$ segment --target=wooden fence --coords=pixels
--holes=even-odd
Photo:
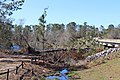
[[[9,80],[9,76],[10,72],[16,71],[15,72],[17,75],[18,73],[18,69],[21,67],[23,70],[23,60],[22,62],[18,67],[17,65],[15,69],[10,69],[12,70],[8,69],[5,71],[0,72],[0,76],[1,75],[7,74],[6,79],[7,80]]]

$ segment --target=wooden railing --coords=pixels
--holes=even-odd
[[[21,68],[23,69],[23,60],[22,62],[18,67],[17,65],[15,69],[9,69],[2,71],[4,70],[0,71],[0,75],[2,75],[7,74],[6,79],[7,80],[9,80],[9,76],[10,72],[16,71],[15,72],[17,75],[18,73],[18,69]]]

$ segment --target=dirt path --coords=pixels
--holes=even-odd
[[[3,70],[1,71],[13,68],[16,68],[16,66],[20,65],[22,61],[26,62],[30,62],[30,59],[26,59],[14,58],[0,58],[0,71]]]

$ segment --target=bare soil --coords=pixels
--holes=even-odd
[[[2,53],[0,51],[0,73],[5,72],[9,69],[12,70],[12,69],[16,69],[17,68],[15,67],[20,65],[23,60],[24,62],[24,69],[20,68],[18,71],[18,74],[15,73],[15,70],[14,72],[10,72],[9,76],[9,80],[16,80],[21,79],[19,78],[23,75],[24,76],[23,79],[26,80],[30,80],[32,76],[32,69],[35,74],[39,74],[43,75],[49,72],[50,71],[52,70],[49,70],[43,67],[36,65],[31,64],[30,61],[30,56],[18,55],[13,55]],[[5,74],[1,75],[0,76],[0,80],[6,80],[7,75]]]

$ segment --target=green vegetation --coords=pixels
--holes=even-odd
[[[70,77],[77,75],[79,74],[75,71],[71,71],[68,75]]]
[[[107,63],[96,66],[86,70],[80,71],[78,72],[80,76],[81,79],[79,80],[119,80],[120,78],[119,74],[120,70],[120,58],[115,59],[110,61],[107,61]]]
[[[14,12],[15,11],[20,10],[24,2],[24,0],[20,0],[16,1],[12,0],[4,0],[0,1],[1,6],[0,7],[0,46],[4,46],[7,50],[12,44],[17,44],[24,47],[26,46],[25,43],[24,39],[26,39],[26,40],[29,44],[35,48],[43,49],[56,48],[70,47],[83,48],[90,48],[95,49],[95,41],[92,39],[96,37],[99,38],[109,38],[120,39],[120,25],[116,26],[116,27],[112,24],[108,25],[108,28],[105,29],[104,26],[97,27],[92,25],[87,24],[87,22],[85,22],[82,24],[78,24],[75,22],[70,22],[67,24],[51,23],[45,24],[46,22],[45,18],[47,14],[46,11],[49,8],[45,8],[44,11],[44,13],[40,16],[39,20],[39,24],[33,25],[27,25],[23,26],[24,20],[20,19],[20,24],[16,25],[13,25],[12,22],[13,22],[12,18],[7,18],[7,16],[11,16]],[[106,25],[105,27],[107,27]],[[24,38],[23,37],[24,35]]]
[[[4,19],[2,17],[5,16],[11,15],[7,14],[7,13],[0,17],[0,45],[6,47],[4,48],[8,48],[13,44],[17,44],[24,47],[26,46],[25,42],[25,38],[26,40],[32,47],[41,49],[58,48],[62,48],[66,47],[73,48],[71,47],[80,48],[92,48],[94,52],[91,52],[86,55],[86,56],[91,54],[92,53],[96,52],[95,50],[97,46],[93,38],[97,37],[100,38],[113,38],[117,39],[120,38],[119,32],[120,34],[120,29],[119,25],[116,27],[113,26],[115,25],[110,24],[106,30],[103,25],[102,27],[101,25],[100,30],[98,27],[87,24],[87,22],[85,22],[82,24],[78,24],[74,22],[69,22],[67,25],[56,23],[45,24],[46,22],[45,18],[47,14],[46,11],[47,7],[46,9],[45,7],[44,12],[40,17],[39,20],[39,24],[33,25],[27,25],[23,26],[23,24],[22,24],[24,20],[20,20],[20,24],[18,25],[13,25],[11,20],[6,18]],[[24,1],[25,0],[22,0],[18,3],[21,5],[17,5],[18,8],[17,10],[23,5]],[[15,6],[15,10],[16,9],[16,5],[12,5],[9,5],[13,7]],[[10,14],[12,11],[12,14],[14,10],[12,10],[10,10]],[[6,8],[6,9],[9,13],[9,9]],[[1,6],[0,10],[3,10]],[[1,13],[0,13],[1,15],[3,14]],[[17,2],[16,4],[18,4]],[[12,4],[12,1],[11,2]]]
[[[119,80],[120,78],[119,74],[120,70],[120,53],[118,52],[116,53],[112,53],[114,54],[109,55],[104,58],[99,59],[90,63],[89,62],[89,66],[90,68],[85,70],[79,71],[77,71],[77,72],[81,79],[79,80]]]
[[[53,23],[45,24],[46,22],[45,18],[47,14],[46,12],[47,8],[44,9],[44,13],[40,16],[39,20],[39,24],[33,25],[27,25],[23,26],[23,20],[20,20],[20,24],[16,25],[13,25],[13,20],[10,18],[7,17],[12,15],[14,11],[20,10],[22,5],[24,4],[24,0],[1,0],[0,3],[0,49],[10,49],[11,46],[15,44],[19,45],[26,48],[26,44],[25,42],[29,43],[30,46],[36,49],[40,50],[42,49],[43,50],[53,48],[68,48],[68,54],[72,47],[73,48],[78,48],[78,55],[81,55],[82,52],[82,56],[86,57],[86,56],[94,54],[102,50],[103,48],[102,46],[98,46],[93,38],[105,38],[116,39],[120,39],[120,24],[117,24],[119,25],[115,27],[113,24],[108,25],[108,26],[105,30],[104,26],[97,27],[92,25],[87,24],[87,22],[85,22],[82,24],[78,24],[75,22],[69,22],[69,23],[65,25],[66,24]],[[120,78],[120,74],[119,76],[120,70],[120,55],[119,53],[115,53],[103,58],[101,58],[92,62],[88,63],[87,67],[89,67],[90,68],[85,70],[79,71],[73,71],[67,76],[73,76],[78,75],[82,78],[79,80],[119,80]],[[38,80],[36,79],[44,80],[44,77],[38,77],[34,76],[33,75],[32,80]],[[74,64],[74,62],[71,63]],[[72,54],[74,53],[69,53]]]

